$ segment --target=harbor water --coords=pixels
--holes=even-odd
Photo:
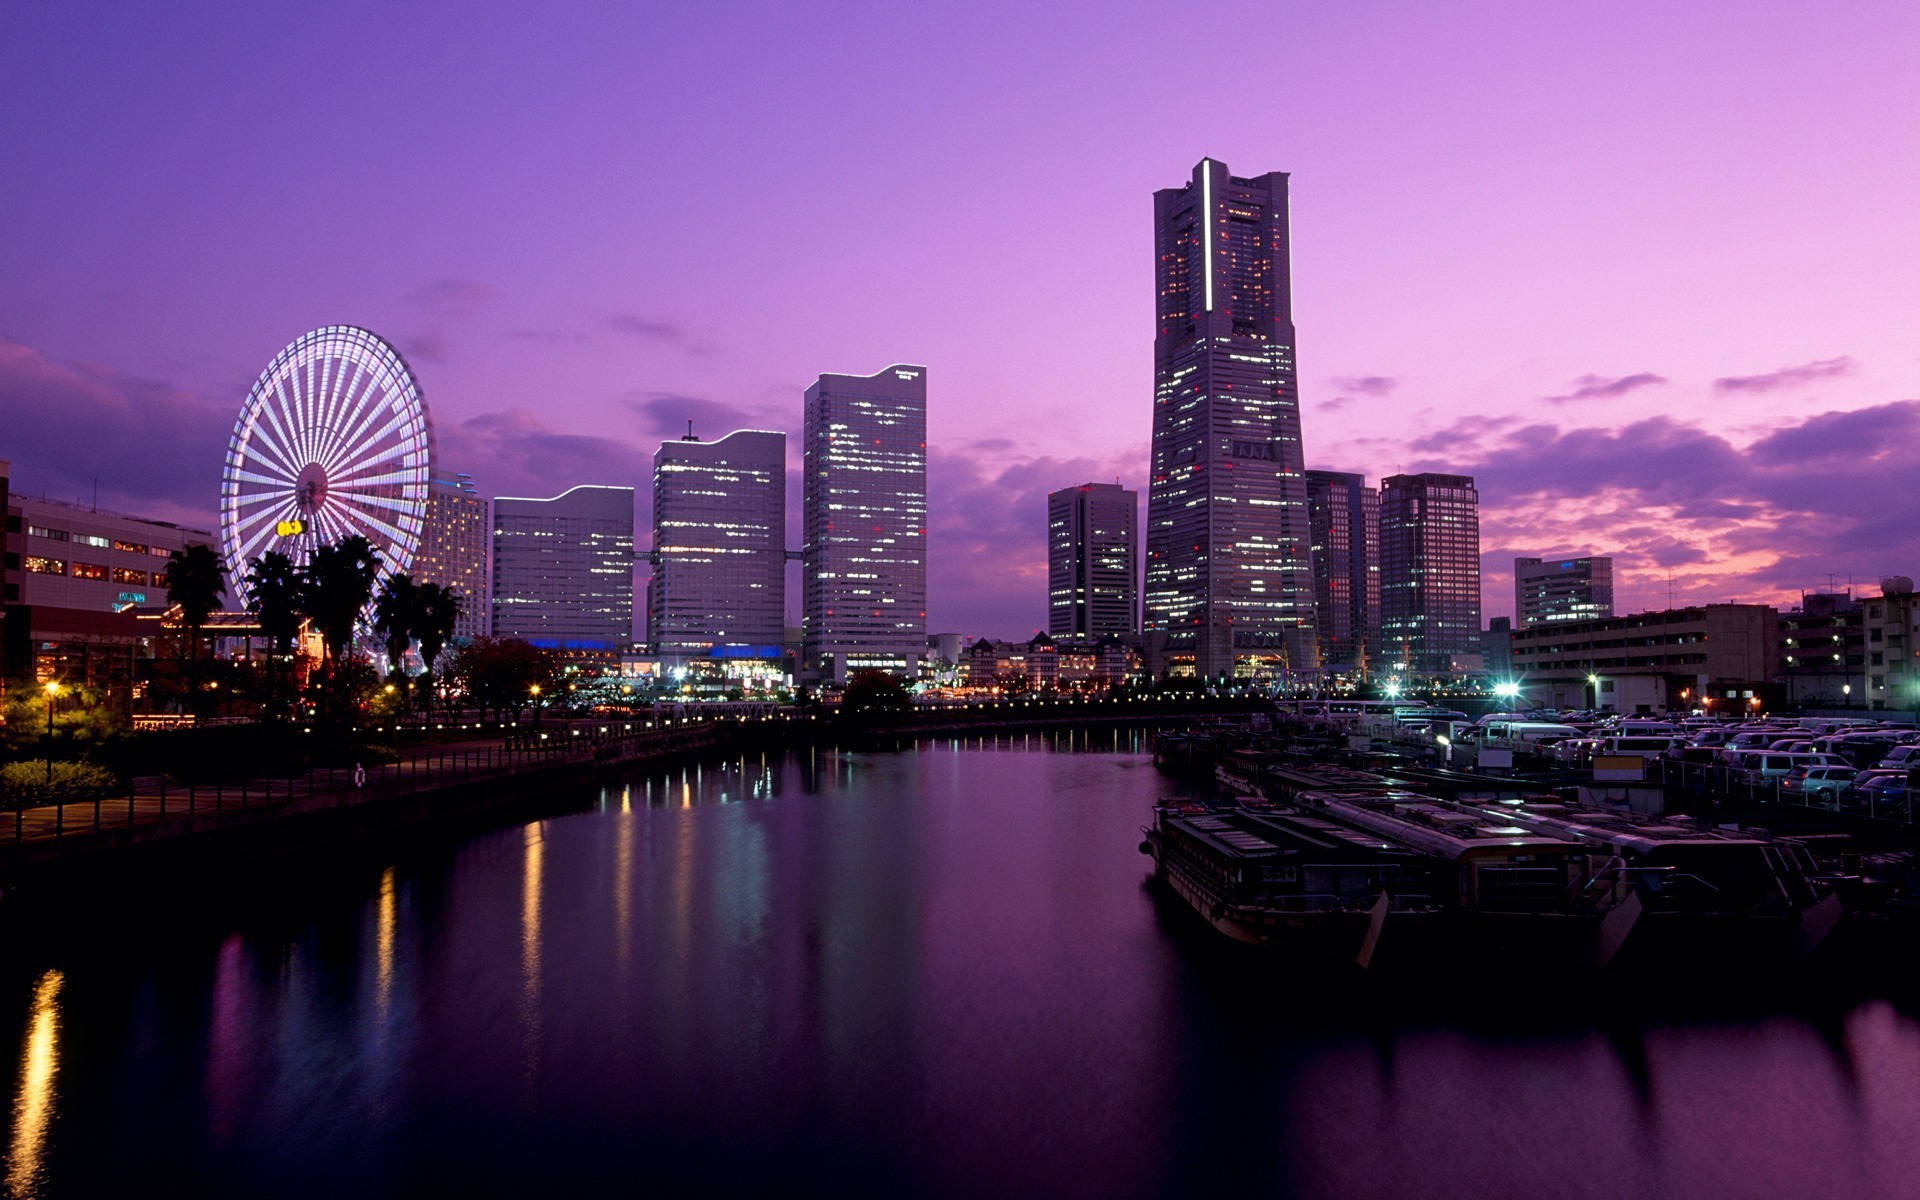
[[[0,1195],[723,1195],[1489,1197],[1901,1197],[1920,1193],[1920,1023],[1901,1002],[1868,996],[1803,1005],[1737,996],[1706,1004],[1478,991],[1465,1000],[1457,979],[1399,980],[1386,998],[1219,941],[1192,913],[1145,885],[1152,864],[1136,850],[1152,803],[1182,787],[1156,771],[1137,732],[926,742],[898,751],[813,751],[640,773],[546,805],[525,823],[369,848],[213,886],[199,879],[9,935],[0,963],[0,1066],[9,1094]]]

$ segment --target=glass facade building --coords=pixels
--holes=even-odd
[[[1307,505],[1294,355],[1287,174],[1275,172],[1252,178],[1233,177],[1224,163],[1203,158],[1186,185],[1154,193],[1156,306],[1155,383],[1145,575],[1145,627],[1164,636],[1169,654],[1191,653],[1198,674],[1251,673],[1266,665],[1317,665]]]
[[[1109,634],[1128,639],[1138,635],[1138,492],[1113,484],[1089,483],[1051,493],[1048,498],[1049,601],[1049,633],[1055,637],[1097,637]]]
[[[1613,617],[1613,575],[1611,557],[1586,557],[1562,559],[1515,558],[1514,578],[1518,627],[1525,628],[1546,622]]]
[[[1380,503],[1378,490],[1367,486],[1362,475],[1327,471],[1306,471],[1318,634],[1323,662],[1347,666],[1367,666],[1380,658]]]
[[[737,431],[711,443],[689,438],[664,443],[655,455],[653,473],[653,574],[648,589],[648,641],[666,665],[677,666],[724,651],[736,656],[777,659],[782,655],[785,597],[786,435],[780,432]]]
[[[490,606],[488,596],[488,532],[487,505],[465,473],[445,476],[436,471],[430,478],[426,520],[410,574],[418,583],[433,583],[449,589],[460,597],[461,608],[454,632],[456,640],[468,640],[486,634]]]
[[[803,419],[803,671],[816,672],[824,681],[843,682],[852,671],[875,668],[914,677],[926,641],[926,368],[897,364],[868,377],[824,374],[805,393]]]
[[[1383,478],[1380,494],[1381,611],[1383,648],[1388,666],[1405,663],[1409,671],[1431,673],[1451,672],[1460,656],[1477,655],[1481,624],[1481,583],[1479,553],[1478,493],[1470,476],[1426,473]]]
[[[634,489],[621,487],[581,486],[547,499],[500,497],[493,502],[492,635],[521,638],[539,646],[556,649],[616,652],[628,649],[633,643],[634,575]]]

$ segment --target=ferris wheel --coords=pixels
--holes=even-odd
[[[416,380],[398,352],[380,336],[353,326],[329,326],[303,335],[277,354],[252,387],[234,428],[222,476],[221,529],[223,555],[230,578],[241,588],[251,560],[267,550],[278,550],[302,565],[316,546],[356,534],[366,537],[380,554],[380,579],[409,570],[420,542],[426,514],[433,448],[431,423]]]

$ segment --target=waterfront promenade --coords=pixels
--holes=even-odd
[[[334,766],[217,785],[187,786],[158,777],[138,778],[125,794],[0,811],[0,882],[28,870],[39,876],[62,862],[95,859],[112,852],[204,840],[204,836],[249,831],[261,835],[310,817],[351,818],[358,811],[409,810],[400,819],[415,822],[455,813],[480,811],[503,797],[560,779],[647,763],[679,754],[776,748],[841,740],[990,734],[1090,725],[1157,723],[1246,708],[1240,701],[1048,699],[918,707],[908,712],[858,721],[841,720],[830,710],[789,708],[755,715],[688,715],[651,719],[599,718],[550,719],[541,725],[510,726],[490,736],[404,747],[394,762]]]

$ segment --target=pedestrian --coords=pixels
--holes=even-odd
[[[353,774],[353,784],[356,789],[364,788],[366,779],[366,773],[362,764],[356,762]]]

